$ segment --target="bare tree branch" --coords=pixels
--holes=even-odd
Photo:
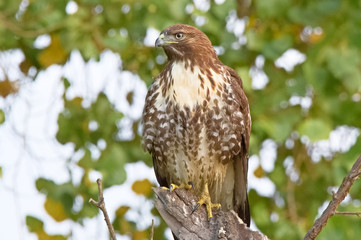
[[[361,217],[361,212],[341,212],[337,211],[336,210],[335,215],[355,215],[359,217]]]
[[[361,172],[361,154],[357,160],[354,164],[351,170],[348,175],[344,178],[342,183],[337,192],[333,196],[332,200],[319,218],[315,222],[311,229],[309,230],[303,240],[311,240],[316,238],[322,230],[326,224],[329,218],[337,213],[336,209],[346,196],[355,180],[360,176]],[[342,214],[345,215],[352,215],[350,214]],[[353,214],[356,215],[358,214]]]
[[[92,198],[88,201],[98,207],[103,213],[104,217],[104,219],[106,222],[110,235],[112,240],[116,240],[114,229],[110,221],[105,205],[103,194],[102,185],[102,181],[101,179],[97,179],[98,188],[99,194],[98,198],[98,202],[92,199]]]
[[[177,189],[172,192],[162,188],[152,188],[156,195],[155,206],[176,237],[180,240],[199,240],[220,239],[224,240],[229,239],[240,240],[245,239],[264,240],[268,240],[268,238],[260,233],[252,230],[247,227],[237,215],[234,211],[230,211],[226,212],[217,210],[213,212],[213,216],[209,221],[208,219],[206,211],[204,207],[199,208],[193,212],[193,209],[196,204],[197,200],[192,189],[191,190],[181,189]]]

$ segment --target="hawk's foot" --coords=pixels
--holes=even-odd
[[[208,184],[206,183],[205,183],[203,192],[201,194],[199,201],[198,201],[196,206],[194,207],[193,212],[200,206],[204,204],[206,206],[206,210],[208,215],[208,219],[212,218],[213,217],[212,210],[214,208],[218,209],[219,207],[220,209],[221,204],[217,203],[212,203],[208,188]]]
[[[187,182],[189,183],[181,183],[179,186],[175,184],[171,184],[169,188],[163,187],[165,189],[170,190],[168,191],[172,192],[176,189],[179,188],[183,188],[187,190],[191,189],[192,187],[193,189],[193,185],[192,182]]]

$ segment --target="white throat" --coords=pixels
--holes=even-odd
[[[207,97],[207,91],[211,98],[213,94],[214,95],[220,82],[222,78],[221,74],[217,74],[211,69],[211,77],[215,83],[215,87],[212,87],[211,82],[210,82],[206,73],[202,74],[198,66],[194,66],[192,71],[190,67],[186,68],[185,66],[185,62],[174,62],[171,70],[169,74],[168,78],[172,77],[174,81],[169,90],[168,91],[168,96],[173,97],[174,95],[174,100],[181,106],[187,106],[193,108],[197,104],[201,104]],[[203,85],[201,80],[201,78],[203,79]],[[190,64],[187,65],[190,66]]]

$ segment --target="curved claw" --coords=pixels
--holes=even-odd
[[[208,184],[206,182],[204,188],[204,189],[199,200],[195,206],[192,211],[192,213],[196,210],[197,210],[199,206],[204,205],[206,206],[207,213],[208,215],[208,219],[212,218],[213,217],[212,210],[214,208],[218,209],[219,207],[220,209],[221,204],[217,203],[212,203],[211,200],[208,188]]]
[[[169,188],[169,191],[172,192],[176,189],[180,187],[179,186],[175,184],[171,184]]]
[[[187,190],[191,189],[192,187],[193,189],[193,185],[192,182],[187,182],[189,183],[181,183],[179,186],[175,184],[170,184],[169,189],[170,192],[172,192],[176,189],[179,188],[183,188]],[[163,187],[163,188],[168,189],[168,188]]]

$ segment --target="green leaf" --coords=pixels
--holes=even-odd
[[[30,232],[35,233],[38,237],[39,240],[65,240],[67,239],[65,236],[61,235],[50,235],[44,231],[44,222],[32,216],[26,216],[26,224]]]
[[[331,132],[332,128],[330,124],[325,120],[319,119],[306,119],[305,121],[301,123],[298,127],[298,131],[300,135],[307,136],[311,141],[315,141],[319,140],[326,139],[329,137],[329,133]]]
[[[101,93],[98,96],[97,100],[88,108],[84,108],[82,105],[83,98],[77,97],[71,100],[65,100],[65,108],[58,118],[59,130],[56,136],[58,141],[63,144],[70,142],[75,143],[75,150],[82,148],[88,147],[88,143],[90,142],[96,145],[99,139],[104,139],[108,141],[114,141],[114,136],[118,129],[117,124],[123,116],[123,114],[117,111],[109,101],[105,94]],[[95,122],[99,126],[95,129],[89,129],[89,122]]]
[[[145,230],[138,230],[134,231],[132,236],[132,240],[140,240],[149,239],[149,232]]]
[[[69,88],[71,84],[67,78],[64,77],[62,78],[65,89],[65,91]]]
[[[361,73],[360,69],[361,61],[361,56],[356,48],[353,49],[349,48],[338,49],[330,48],[327,52],[326,57],[329,71],[332,72],[335,77],[341,80],[350,93],[354,93],[358,91],[358,90],[361,85]]]
[[[237,68],[237,72],[241,78],[243,83],[243,88],[245,91],[246,92],[251,92],[252,90],[252,79],[249,73],[249,70],[251,70],[247,67],[239,67],[241,68]]]
[[[115,230],[119,232],[121,234],[127,234],[130,232],[134,231],[135,225],[135,224],[129,221],[125,218],[125,214],[127,213],[130,208],[129,206],[120,206],[115,212],[115,218],[112,224],[113,224]]]
[[[63,204],[60,202],[47,197],[44,204],[44,207],[47,212],[55,221],[59,222],[63,221],[67,219],[67,215],[64,208]]]
[[[46,68],[53,64],[60,64],[65,63],[66,59],[67,61],[68,54],[64,48],[61,43],[58,35],[52,35],[51,40],[51,44],[39,54],[38,58],[39,62],[42,66]]]
[[[124,216],[128,211],[130,208],[129,206],[120,206],[116,211],[115,213],[117,217],[124,217]]]
[[[78,187],[73,185],[71,181],[60,184],[55,183],[54,181],[43,178],[36,179],[36,187],[38,191],[46,195],[47,199],[45,202],[45,208],[48,212],[55,220],[60,221],[65,220],[65,215],[68,217],[73,217],[73,212],[72,208],[75,200],[74,200],[79,190]]]
[[[150,197],[152,194],[152,186],[151,182],[147,179],[144,179],[142,180],[133,181],[135,182],[132,184],[132,189],[136,194],[143,195],[146,197]]]
[[[123,165],[127,162],[127,156],[124,151],[120,144],[116,144],[114,143],[108,147],[103,151],[99,160],[95,163],[94,168],[102,173],[103,177],[103,183],[105,187],[113,185],[122,184],[126,179],[126,173]]]
[[[86,170],[88,170],[94,168],[95,162],[96,161],[93,161],[91,157],[91,153],[89,149],[87,147],[85,150],[84,156],[78,161],[77,165],[81,167]]]
[[[5,121],[5,114],[3,110],[1,108],[0,111],[0,124],[4,123]]]
[[[35,217],[31,216],[26,216],[26,224],[30,232],[37,233],[43,231],[44,223],[42,221]]]
[[[77,150],[84,145],[86,141],[87,135],[89,135],[89,120],[85,109],[81,106],[83,99],[79,97],[75,98],[65,102],[65,107],[63,111],[58,118],[59,131],[57,133],[56,137],[59,142],[63,144],[70,142],[73,142],[75,145],[75,150]]]
[[[293,41],[293,37],[290,35],[284,35],[284,36],[277,38],[268,42],[264,44],[262,52],[265,56],[266,58],[270,59],[275,60],[281,56],[286,50],[292,47]]]
[[[52,190],[55,189],[56,185],[54,181],[43,178],[38,178],[35,183],[38,191],[44,193],[44,194],[48,194],[49,193],[48,190]]]

